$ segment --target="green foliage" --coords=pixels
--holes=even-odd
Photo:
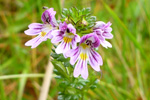
[[[53,53],[51,53],[51,55],[54,59],[51,61],[54,66],[54,72],[57,76],[55,77],[59,85],[58,86],[59,93],[58,100],[78,100],[82,98],[83,98],[84,94],[90,89],[94,89],[98,86],[96,86],[98,82],[98,80],[92,77],[87,80],[84,80],[82,77],[74,78],[73,74],[74,66],[72,66],[69,62],[70,59],[68,58],[64,58],[63,54],[56,54],[54,50],[53,49]]]
[[[94,25],[96,21],[96,16],[91,16],[91,9],[89,8],[84,8],[81,10],[78,9],[74,7],[70,8],[71,9],[64,8],[61,15],[62,16],[61,21],[65,21],[65,22],[73,24],[77,30],[77,34],[80,34],[78,35],[83,36],[85,34],[92,32],[92,29],[91,29]]]
[[[20,100],[38,100],[40,88],[39,88],[42,84],[42,78],[45,71],[45,67],[48,62],[49,55],[51,48],[50,40],[46,41],[46,42],[39,45],[37,49],[32,49],[29,47],[25,47],[23,44],[31,38],[23,33],[27,29],[29,24],[35,22],[41,22],[41,15],[44,10],[42,10],[42,6],[53,7],[57,11],[56,18],[59,18],[61,13],[61,9],[66,8],[71,8],[73,4],[78,10],[90,6],[91,10],[88,16],[91,14],[97,17],[97,20],[101,20],[105,22],[111,21],[112,25],[114,38],[110,41],[113,45],[112,49],[99,48],[99,52],[102,56],[104,62],[101,68],[103,75],[101,79],[97,84],[95,89],[91,89],[96,86],[87,86],[90,88],[87,92],[84,92],[84,100],[149,100],[150,96],[150,91],[149,87],[150,81],[150,68],[149,66],[150,50],[149,46],[150,42],[150,13],[149,8],[150,0],[37,0],[35,3],[35,0],[0,0],[0,100],[16,100],[16,98],[20,98]],[[65,91],[57,85],[64,82],[58,77],[58,79],[54,78],[52,80],[48,98],[47,100],[50,100],[58,98],[58,91]],[[93,80],[88,80],[94,84],[94,80],[100,78],[100,73],[95,73],[89,66],[89,77],[93,77]],[[37,76],[33,77],[25,78],[21,75],[19,75],[23,73],[31,74],[38,73],[42,73],[42,76]],[[77,94],[72,87],[71,83],[67,86],[70,91],[65,92],[71,94],[71,99],[73,96],[76,100],[76,96],[73,93]],[[79,33],[80,28],[85,30],[80,33],[81,36],[87,32],[89,32],[92,30],[86,30],[86,26],[77,26]],[[66,70],[73,71],[73,66],[69,67],[66,63],[64,71]],[[80,84],[83,86],[78,86],[84,89],[84,85]],[[79,95],[77,97],[81,99],[82,95]],[[80,76],[76,81],[80,79],[83,80]],[[87,20],[83,15],[84,19],[82,20]],[[7,79],[2,77],[7,76]],[[89,84],[89,81],[84,84]],[[65,20],[63,16],[62,21]],[[16,73],[19,77],[15,76]],[[10,76],[14,77],[13,80]],[[53,70],[57,72],[57,69]],[[63,63],[59,65],[64,65]],[[68,76],[72,77],[71,75]]]
[[[78,100],[82,98],[83,98],[85,91],[86,93],[89,89],[93,89],[97,87],[96,86],[97,81],[94,81],[93,83],[93,79],[92,77],[87,80],[82,79],[81,77],[77,78],[74,78],[73,74],[74,66],[72,66],[69,62],[70,59],[68,58],[64,58],[63,54],[56,54],[54,49],[53,48],[51,55],[53,58],[52,62],[54,66],[54,71],[57,76],[56,77],[57,80],[60,81],[59,84],[59,94],[58,99],[61,100]],[[88,33],[92,32],[92,29],[91,29],[96,21],[96,17],[95,16],[91,16],[91,9],[89,8],[84,8],[81,10],[76,9],[78,8],[73,7],[69,9],[63,8],[61,16],[62,16],[61,21],[64,22],[73,24],[77,30],[77,34],[78,34],[81,36]],[[55,44],[54,47],[56,48]]]

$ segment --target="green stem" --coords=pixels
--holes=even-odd
[[[84,94],[82,92],[82,95],[81,100],[84,100]]]
[[[92,33],[93,32],[92,29],[90,29],[88,30],[79,32],[78,34],[81,36],[88,33]]]

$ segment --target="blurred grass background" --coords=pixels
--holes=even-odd
[[[40,87],[42,83],[42,78],[44,74],[46,65],[47,65],[50,52],[51,45],[49,40],[39,45],[37,49],[32,49],[29,47],[25,47],[24,43],[32,38],[24,34],[24,30],[28,29],[28,25],[33,22],[41,22],[41,15],[44,10],[42,8],[43,6],[52,7],[57,11],[56,18],[60,18],[60,14],[63,7],[68,8],[74,6],[80,9],[87,7],[91,7],[93,15],[97,16],[97,20],[100,20],[106,22],[110,21],[112,24],[114,38],[110,41],[113,46],[111,49],[106,49],[101,46],[100,45],[99,52],[104,60],[104,64],[101,68],[103,75],[101,80],[98,85],[98,88],[93,90],[89,90],[85,96],[85,100],[146,100],[150,100],[150,59],[150,21],[150,0],[35,0],[0,0],[0,100],[37,100],[39,95]],[[57,82],[53,77],[51,87],[49,93],[48,100],[57,100],[58,93],[57,88]],[[29,75],[26,77],[20,75],[23,74]]]

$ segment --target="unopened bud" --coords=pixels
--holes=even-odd
[[[87,25],[88,25],[88,23],[83,17],[82,24]]]
[[[48,7],[44,6],[43,5],[43,9],[48,9]]]

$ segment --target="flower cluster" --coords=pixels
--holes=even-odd
[[[52,44],[53,43],[57,43],[58,45],[55,51],[58,54],[63,54],[65,58],[70,57],[70,63],[71,65],[75,65],[74,71],[73,73],[74,77],[78,77],[81,73],[81,76],[85,79],[89,78],[88,77],[88,63],[90,64],[92,68],[96,71],[100,71],[100,66],[103,65],[103,61],[101,56],[95,51],[95,48],[99,47],[99,45],[101,45],[106,48],[111,47],[113,46],[105,39],[112,39],[113,37],[113,35],[111,33],[112,30],[110,22],[106,23],[105,23],[101,21],[96,22],[90,33],[86,34],[78,34],[77,30],[73,24],[68,21],[64,21],[59,23],[58,24],[55,18],[56,10],[55,12],[53,8],[49,8],[43,13],[41,19],[43,23],[44,24],[38,23],[33,23],[28,26],[30,28],[24,32],[26,33],[24,34],[31,35],[39,35],[25,43],[26,46],[31,46],[31,48],[35,48],[36,47],[42,42],[48,40],[46,39],[51,39]],[[84,18],[83,20],[85,22],[86,22]]]

